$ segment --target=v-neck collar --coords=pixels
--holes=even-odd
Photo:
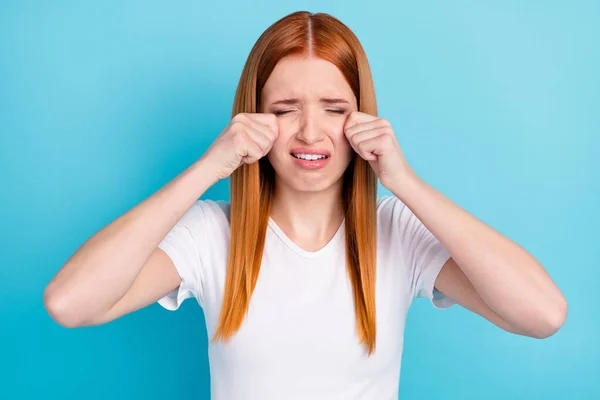
[[[306,258],[312,258],[329,252],[330,250],[340,238],[344,232],[345,224],[345,217],[333,237],[320,249],[315,251],[308,251],[302,248],[290,239],[271,217],[269,216],[268,225],[286,246],[299,255]]]

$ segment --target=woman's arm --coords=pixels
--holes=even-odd
[[[214,164],[204,158],[200,159],[155,193],[110,223],[87,240],[67,261],[47,286],[44,292],[44,304],[50,315],[63,326],[74,327],[103,323],[150,304],[180,285],[180,278],[170,258],[157,246],[184,214],[205,191],[219,180]]]
[[[451,255],[438,275],[435,286],[442,293],[471,310],[476,310],[491,321],[508,330],[536,337],[547,337],[555,332],[563,325],[567,312],[567,302],[542,265],[523,248],[470,214],[418,177],[406,160],[389,121],[379,117],[355,111],[349,114],[344,125],[344,132],[354,150],[364,159],[368,161],[383,185],[405,204],[422,223],[441,243]]]
[[[509,331],[537,338],[542,338],[552,335],[562,326],[567,314],[567,302],[542,265],[526,250],[467,212],[413,173],[404,180],[390,185],[390,191],[408,207],[442,244],[452,256],[440,271],[435,286],[438,290],[467,308],[476,312]]]

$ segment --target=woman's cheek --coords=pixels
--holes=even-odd
[[[277,119],[279,130],[281,136],[285,136],[289,135],[293,132],[299,127],[299,118],[295,115],[283,115]]]
[[[285,156],[286,150],[286,143],[290,142],[285,136],[285,131],[280,128],[279,133],[277,137],[274,141],[272,146],[270,150],[267,154],[267,158],[268,158],[272,165],[280,164]]]

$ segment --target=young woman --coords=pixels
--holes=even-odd
[[[378,117],[373,82],[364,50],[351,30],[331,15],[299,12],[286,16],[267,29],[254,46],[245,65],[234,100],[232,120],[201,158],[159,191],[96,233],[72,256],[45,289],[45,304],[52,317],[67,328],[102,324],[156,302],[175,311],[186,298],[195,297],[204,310],[209,340],[212,399],[397,399],[405,317],[415,297],[426,297],[439,309],[458,303],[509,332],[541,338],[551,335],[564,323],[567,307],[564,297],[540,264],[529,253],[459,207],[418,177],[405,160],[390,123]],[[212,184],[231,175],[231,202],[198,199]],[[377,197],[377,180],[394,195]]]

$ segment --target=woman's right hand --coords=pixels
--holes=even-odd
[[[201,158],[202,162],[195,163],[177,176],[157,192],[110,223],[87,240],[69,259],[44,290],[44,304],[50,315],[61,325],[71,327],[96,325],[102,324],[146,306],[176,289],[181,283],[180,275],[168,255],[157,247],[170,231],[207,189],[215,183],[215,174],[218,170],[220,178],[228,176],[244,162],[253,163],[268,153],[278,133],[275,114],[240,114],[235,116]]]
[[[216,168],[218,180],[229,177],[242,163],[251,164],[257,161],[268,153],[278,135],[278,127],[275,115],[270,113],[239,113],[232,118],[230,122],[205,152],[202,158],[211,162]]]

